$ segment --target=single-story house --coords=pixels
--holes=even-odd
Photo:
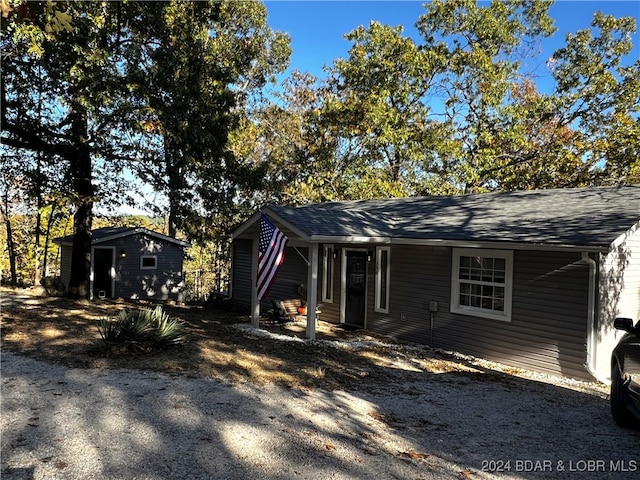
[[[321,302],[321,320],[356,326],[407,341],[417,342],[537,371],[583,379],[608,379],[611,351],[620,336],[613,328],[614,317],[640,318],[640,186],[628,186],[568,189],[320,203],[296,207],[268,206],[261,210],[289,239],[283,265],[267,297],[258,302],[255,285],[260,213],[256,213],[232,232],[233,247],[231,297],[251,308],[253,323],[257,325],[261,308],[270,308],[271,300],[295,297],[299,291],[307,296],[307,338],[315,338],[315,306]]]
[[[119,298],[142,300],[180,300],[184,286],[183,279],[183,269],[184,249],[191,245],[187,242],[140,227],[106,227],[92,231],[90,287],[90,298]],[[53,240],[61,247],[61,280],[67,289],[70,279],[73,236],[66,236]]]

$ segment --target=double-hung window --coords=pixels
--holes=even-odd
[[[453,249],[451,311],[457,313],[505,321],[511,321],[511,302],[513,277],[513,251],[475,249]]]
[[[375,288],[375,311],[382,313],[389,313],[389,292],[390,270],[390,247],[376,247],[376,265]]]
[[[333,245],[325,245],[323,249],[323,262],[322,295],[322,302],[333,303],[333,292],[334,260],[334,256],[335,250]]]

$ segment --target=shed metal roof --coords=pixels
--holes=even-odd
[[[458,242],[474,242],[606,247],[640,222],[640,185],[628,186],[541,190],[411,198],[318,203],[295,207],[270,206],[263,209],[264,213],[295,228],[307,241],[337,241],[349,239],[386,239],[406,241],[423,240]],[[245,229],[241,226],[232,236]],[[254,216],[248,222],[256,221]]]

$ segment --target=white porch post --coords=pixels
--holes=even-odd
[[[317,243],[311,243],[309,251],[308,282],[307,280],[307,317],[306,338],[313,340],[316,338],[316,318],[318,282],[318,253],[319,247]]]
[[[252,242],[252,261],[251,280],[252,284],[251,291],[251,318],[252,326],[259,328],[260,307],[260,303],[257,296],[258,295],[257,286],[257,276],[259,257],[259,239],[254,239]]]

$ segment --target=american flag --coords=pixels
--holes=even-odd
[[[259,242],[259,259],[257,281],[258,300],[262,300],[266,296],[284,260],[285,250],[288,239],[278,228],[274,226],[264,214],[261,214]]]

